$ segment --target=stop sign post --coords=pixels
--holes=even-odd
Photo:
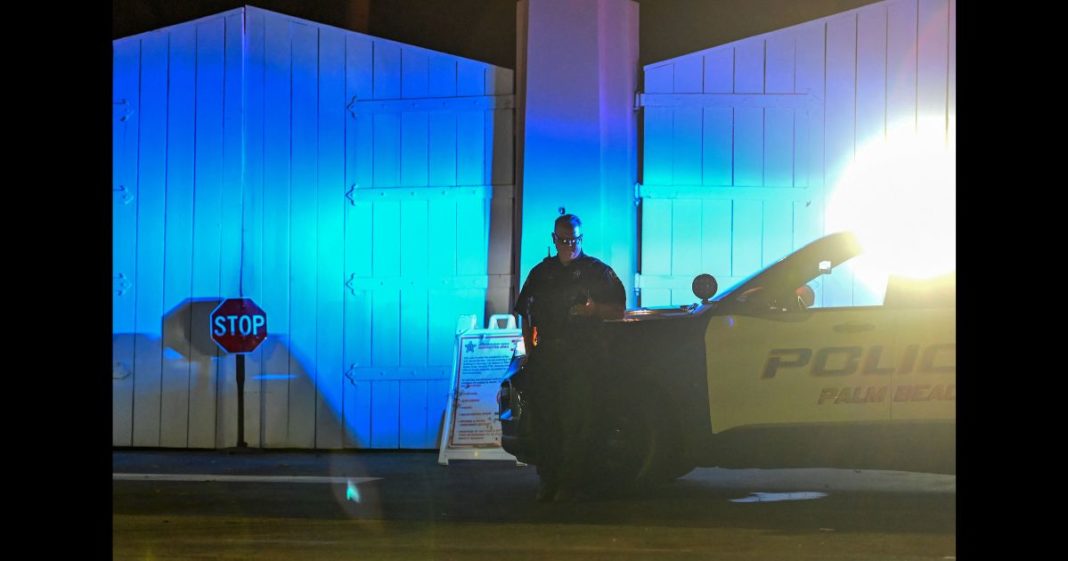
[[[244,404],[245,354],[254,351],[267,336],[267,328],[266,313],[251,298],[231,298],[223,301],[210,315],[211,338],[227,353],[236,354],[236,371],[238,390],[238,424],[237,449],[247,449],[247,444],[244,439],[244,421],[243,414]]]

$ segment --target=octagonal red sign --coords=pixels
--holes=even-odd
[[[244,298],[225,299],[211,314],[210,318],[212,339],[223,349],[231,353],[247,353],[252,351],[267,337],[267,321],[266,314],[252,299]]]

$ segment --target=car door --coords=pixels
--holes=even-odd
[[[877,422],[889,420],[893,369],[886,364],[885,350],[894,345],[894,317],[880,306],[838,307],[753,314],[734,314],[713,318],[706,331],[706,355],[711,427],[714,433],[743,426],[824,423]]]
[[[894,389],[891,401],[891,418],[895,421],[927,421],[956,420],[956,328],[955,307],[917,307],[895,310],[896,320],[899,326],[896,338],[899,353],[898,364],[894,374]]]

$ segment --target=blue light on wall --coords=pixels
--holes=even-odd
[[[400,100],[491,98],[511,77],[491,66],[251,8],[115,41],[115,200],[114,445],[210,447],[231,445],[236,424],[235,361],[196,340],[208,334],[210,306],[227,297],[250,296],[270,315],[270,337],[247,358],[246,436],[251,446],[433,448],[448,389],[453,329],[458,314],[484,315],[489,276],[490,183],[511,182],[510,165],[501,167],[497,151],[509,152],[510,110],[506,121],[488,101],[484,108],[414,109]],[[143,75],[156,76],[165,87],[142,87]]]
[[[952,145],[955,137],[955,10],[946,2],[897,0],[870,4],[864,7],[645,66],[643,94],[642,276],[650,280],[642,290],[642,305],[684,304],[693,301],[683,282],[698,271],[712,273],[727,287],[827,232],[852,229],[894,270],[929,276],[953,266],[955,211]],[[882,293],[860,259],[817,282],[818,306],[870,305],[881,301]]]
[[[611,265],[627,288],[628,305],[634,306],[633,280],[636,269],[637,242],[636,235],[637,211],[633,201],[637,169],[636,147],[637,125],[633,94],[637,88],[637,5],[632,3],[581,3],[573,5],[561,0],[524,3],[518,12],[526,30],[520,48],[524,53],[524,93],[523,119],[522,234],[518,280],[521,285],[533,267],[547,256],[555,255],[550,235],[561,208],[583,220],[583,251]]]

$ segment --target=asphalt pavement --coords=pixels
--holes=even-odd
[[[533,499],[538,482],[534,467],[499,461],[455,461],[439,466],[436,452],[258,452],[232,455],[222,451],[139,450],[118,449],[113,452],[113,559],[603,559],[956,559],[956,477],[952,475],[842,469],[698,469],[677,481],[638,493],[623,493],[571,503],[537,503]]]

